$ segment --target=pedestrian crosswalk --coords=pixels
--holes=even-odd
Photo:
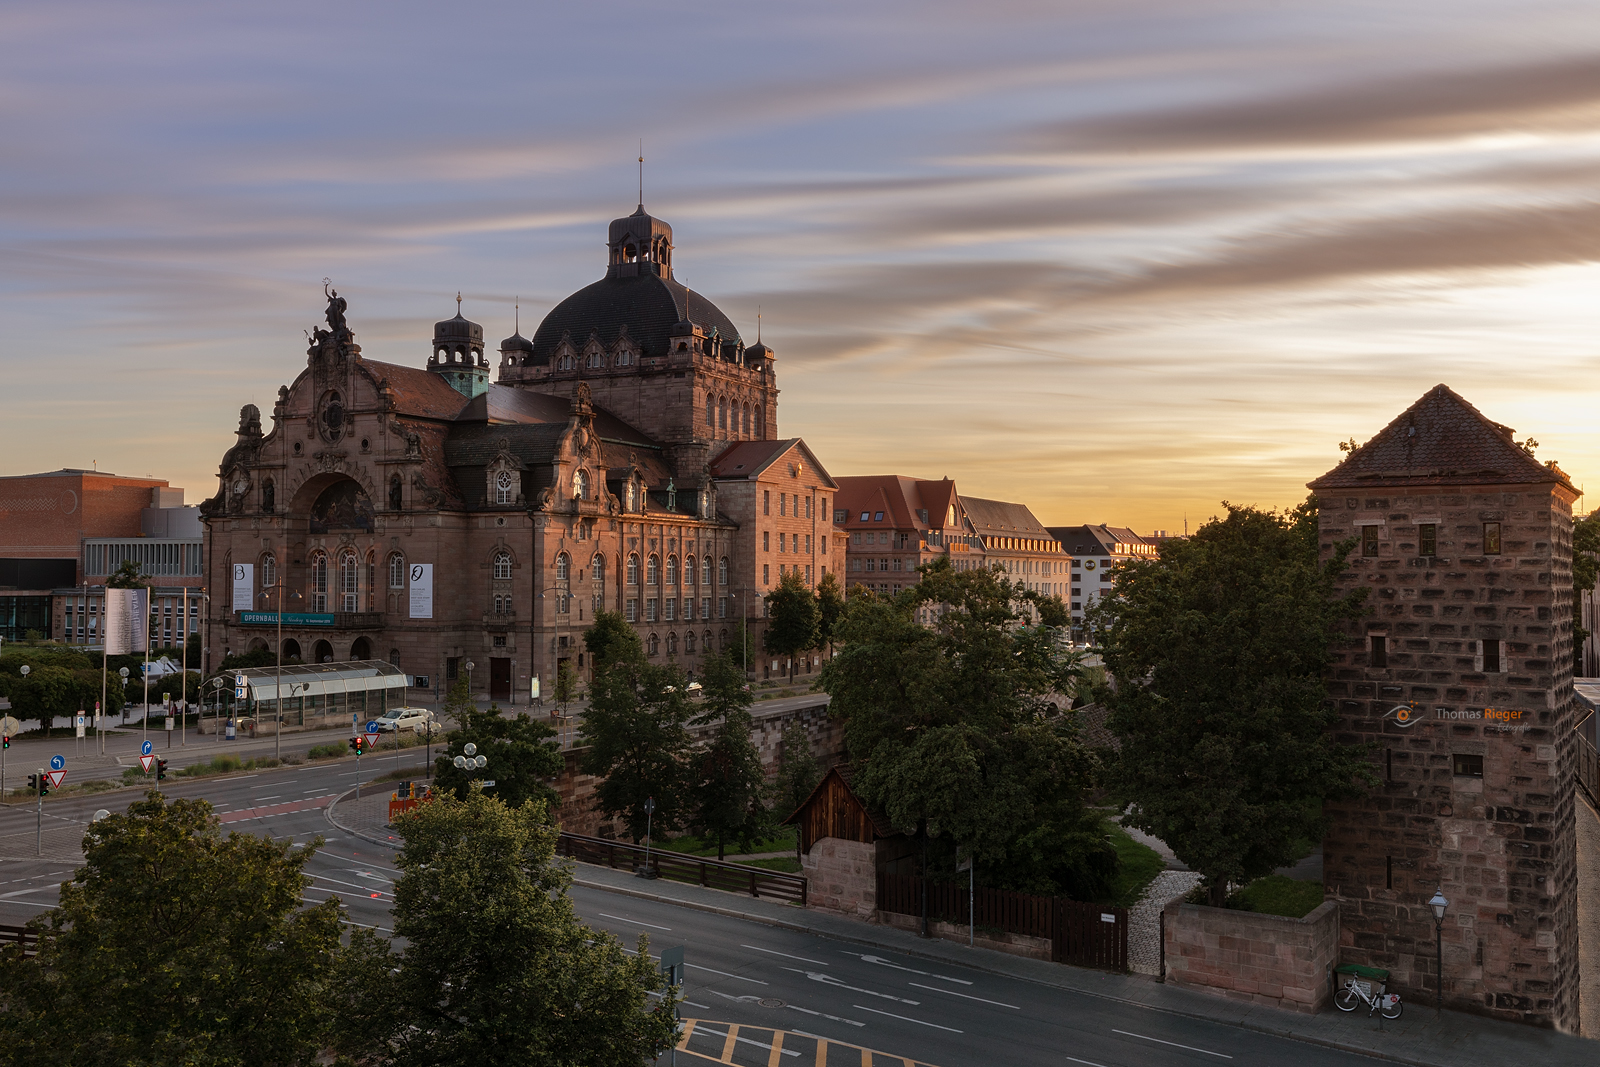
[[[686,1064],[726,1064],[738,1067],[934,1067],[925,1061],[872,1049],[807,1033],[760,1026],[684,1018],[682,1034],[676,1048]]]

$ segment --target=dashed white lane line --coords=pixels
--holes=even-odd
[[[925,976],[969,986],[974,984],[970,981],[924,971],[895,964],[886,959],[877,956],[845,951],[844,954],[856,956],[865,962],[906,972]]]
[[[686,968],[704,971],[727,977],[763,985],[769,985],[770,983],[744,976],[729,973],[693,964],[686,964]]]
[[[1221,1058],[1230,1059],[1235,1058],[1230,1055],[1199,1048],[1148,1036],[1120,1030],[1113,1030],[1114,1033],[1139,1039],[1164,1044]]]
[[[1099,1064],[1089,1061],[1079,1059],[1068,1056],[1064,1058],[1070,1062],[1086,1065],[1084,1067],[1104,1067],[1104,1065]]]
[[[965,1033],[962,1030],[899,1015],[861,1005],[851,1005],[859,1010],[882,1015],[913,1023],[956,1033]]]
[[[621,916],[605,913],[595,913],[599,916],[634,925],[670,932],[671,928],[634,919],[629,919]]]
[[[811,959],[747,944],[743,944],[739,947],[742,947],[753,950],[822,966],[829,966],[824,962]]]
[[[836,988],[852,991],[911,1005],[920,1005],[920,1001],[900,997],[859,987],[849,985],[829,975],[792,968],[783,969],[803,974],[810,980]]]
[[[913,982],[907,984],[917,988],[938,992],[945,995],[949,995],[1015,1010],[1023,1010],[1018,1006],[1009,1004],[954,991]]]

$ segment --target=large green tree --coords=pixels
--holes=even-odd
[[[301,846],[249,834],[222,834],[205,800],[166,801],[153,791],[125,811],[91,824],[85,832],[85,863],[60,890],[60,907],[30,924],[41,933],[37,957],[24,958],[15,946],[0,954],[0,1042],[8,1062],[49,1067],[126,1067],[130,1065],[309,1065],[334,1038],[340,1006],[350,1004],[341,969],[349,957],[373,951],[371,936],[357,935],[353,949],[342,948],[337,898],[306,907],[301,897],[311,882],[302,871],[321,841]]]
[[[778,586],[764,598],[768,607],[768,621],[763,637],[765,651],[789,658],[789,676],[793,678],[796,656],[819,645],[819,625],[821,613],[816,595],[810,590],[797,567],[781,576]]]
[[[767,786],[760,754],[752,739],[753,719],[749,709],[753,699],[740,667],[727,651],[704,660],[701,714],[693,722],[718,725],[710,741],[696,749],[689,760],[690,786],[688,826],[717,844],[719,860],[725,858],[727,842],[735,841],[743,852],[771,831],[771,815],[766,804]]]
[[[1592,594],[1600,567],[1600,510],[1574,522],[1572,544],[1573,555],[1572,566],[1574,597],[1572,626],[1573,630],[1574,674],[1582,676],[1585,668],[1583,654],[1585,643],[1591,632],[1582,625],[1582,605],[1585,597]]]
[[[1319,561],[1315,499],[1286,514],[1229,505],[1227,517],[1204,524],[1191,539],[1164,542],[1159,557],[1125,563],[1114,591],[1089,614],[1114,684],[1098,694],[1111,710],[1108,726],[1123,742],[1111,781],[1117,795],[1130,806],[1126,822],[1163,839],[1186,865],[1202,874],[1213,904],[1222,904],[1229,883],[1243,884],[1299,859],[1304,842],[1319,840],[1324,832],[1322,801],[1356,794],[1375,778],[1362,748],[1335,743],[1329,731],[1337,718],[1327,701],[1322,677],[1337,626],[1362,612],[1360,594],[1338,595],[1336,584],[1351,545],[1344,545],[1325,563]]]
[[[405,844],[396,862],[403,873],[395,887],[394,932],[407,942],[393,975],[376,990],[366,1012],[347,1025],[377,1028],[390,1052],[378,1061],[398,1067],[492,1064],[506,1067],[634,1067],[651,1062],[674,1042],[674,992],[665,986],[642,935],[631,957],[616,937],[580,923],[568,895],[571,873],[555,857],[557,831],[541,801],[512,808],[474,788],[463,801],[448,794],[400,818],[396,826]]]
[[[464,799],[473,780],[493,779],[496,797],[514,808],[533,798],[556,806],[560,798],[547,782],[563,773],[564,761],[552,727],[522,712],[511,719],[503,716],[498,706],[493,705],[487,711],[465,708],[457,710],[458,728],[448,735],[446,749],[435,761],[435,787],[451,791]],[[476,744],[476,755],[484,755],[489,762],[481,772],[455,768],[453,758],[463,754],[466,743]]]
[[[686,695],[686,678],[676,666],[651,664],[635,658],[617,661],[595,677],[579,734],[586,749],[581,764],[582,771],[601,779],[596,786],[595,803],[607,818],[623,817],[634,841],[642,840],[652,820],[647,818],[645,800],[655,799],[654,826],[679,825],[689,811],[688,764],[692,742],[686,725],[695,712]]]
[[[603,611],[596,614],[590,627],[584,632],[583,639],[590,656],[590,665],[593,676],[597,678],[613,664],[622,661],[641,661],[645,659],[642,644],[636,631],[621,613]]]
[[[835,630],[846,609],[847,602],[842,585],[836,574],[830,571],[824,574],[818,584],[816,594],[818,609],[818,646],[827,648],[831,654]]]
[[[975,858],[985,884],[1045,893],[1066,892],[1081,897],[1100,893],[1115,870],[1115,854],[1085,800],[1095,778],[1095,759],[1077,740],[1071,718],[1062,711],[1082,675],[1077,656],[1064,650],[1054,628],[1027,625],[1032,597],[997,571],[958,571],[943,560],[925,568],[919,585],[897,597],[855,597],[839,628],[840,650],[823,670],[819,685],[833,696],[830,713],[845,719],[846,742],[856,769],[852,787],[904,832],[922,832]],[[916,623],[917,610],[930,604],[942,608],[931,626]]]

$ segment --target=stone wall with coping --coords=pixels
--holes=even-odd
[[[808,880],[807,895],[808,906],[840,913],[854,918],[870,919],[876,909],[876,845],[829,837],[818,840],[802,858],[802,872]]]
[[[1188,904],[1177,899],[1165,907],[1164,949],[1167,981],[1243,1001],[1315,1014],[1332,995],[1331,970],[1337,959],[1340,921],[1338,904],[1329,900],[1301,919]]]
[[[1052,959],[1053,947],[1050,939],[1014,933],[990,931],[972,938],[975,947],[998,951],[1022,957],[1048,961]],[[968,928],[963,924],[944,922],[930,922],[929,929],[931,936],[964,944],[968,943]],[[920,929],[921,920],[919,916],[885,912],[879,912],[873,921],[913,932]]]

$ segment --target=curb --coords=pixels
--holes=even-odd
[[[819,931],[810,926],[781,919],[630,888],[583,880],[574,875],[573,884],[635,898],[653,901],[863,946],[878,948],[925,961],[963,966],[985,973],[1094,997],[1190,1019],[1232,1026],[1278,1038],[1298,1041],[1379,1060],[1406,1064],[1412,1067],[1459,1067],[1442,1060],[1423,1060],[1332,1039],[1299,1033],[1263,1023],[1225,1018],[1176,1007],[1163,1006],[1067,984],[1046,981],[1012,972],[983,959],[971,961],[953,961],[946,957],[897,945],[889,945],[870,937]]]
[[[357,791],[353,788],[339,795],[323,809],[325,817],[331,826],[341,831],[352,835],[372,843],[398,851],[399,847],[394,842],[383,839],[338,822],[334,817],[335,809],[343,801]],[[1432,1067],[1432,1065],[1424,1065],[1424,1067]]]

